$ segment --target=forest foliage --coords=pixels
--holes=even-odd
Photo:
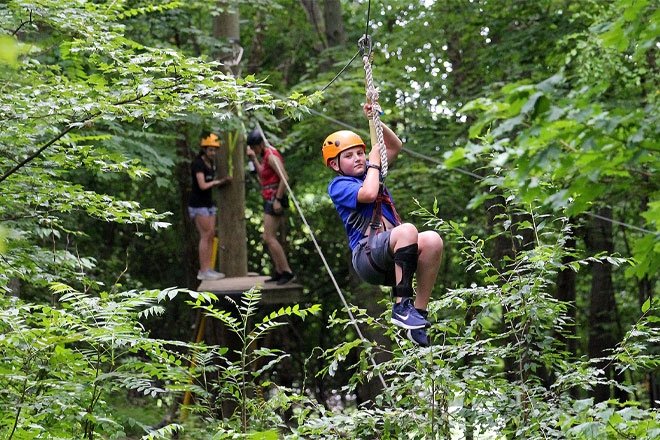
[[[424,1],[259,0],[255,1],[105,1],[7,0],[0,5],[0,433],[6,439],[133,438],[507,438],[660,438],[658,273],[660,242],[658,65],[660,8],[650,0]],[[181,204],[189,184],[186,172],[201,130],[244,130],[258,121],[285,156],[291,187],[311,227],[307,228],[292,208],[289,220],[289,257],[305,289],[302,304],[272,309],[258,305],[262,294],[254,289],[235,302],[196,290],[190,282],[190,254],[183,251],[191,232]],[[430,307],[432,347],[416,348],[388,323],[388,293],[359,283],[349,269],[345,236],[325,189],[331,174],[321,163],[320,143],[329,132],[346,127],[369,139],[360,103],[364,101],[364,74],[356,43],[367,29],[374,40],[372,63],[384,119],[406,143],[387,180],[402,215],[419,226],[441,232],[447,251]],[[214,21],[232,7],[241,12],[241,74],[228,74],[221,60],[232,44],[213,36]],[[260,200],[247,173],[248,269],[268,273],[269,260],[260,239]],[[191,326],[198,315],[222,325],[235,338],[237,349],[210,342],[192,342]],[[324,270],[309,234],[314,234],[356,317],[352,323]],[[369,336],[362,341],[353,325]]]

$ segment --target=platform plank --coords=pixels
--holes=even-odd
[[[265,281],[269,276],[258,276],[228,277],[218,280],[205,280],[201,282],[197,289],[199,291],[205,291],[224,296],[239,296],[257,285],[261,290],[262,295],[261,304],[292,304],[300,302],[303,298],[302,293],[303,288],[302,285],[292,282],[282,285],[278,285],[275,283],[266,283]]]

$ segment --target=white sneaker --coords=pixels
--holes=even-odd
[[[200,280],[217,280],[221,279],[225,277],[225,274],[223,273],[218,272],[211,269],[209,269],[203,272],[199,271],[198,270],[197,279]]]

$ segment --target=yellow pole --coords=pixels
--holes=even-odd
[[[205,331],[205,327],[206,315],[203,314],[203,312],[200,312],[200,319],[198,319],[198,328],[195,342],[198,343],[202,341],[204,337]],[[188,411],[186,407],[189,405],[192,399],[192,395],[189,390],[185,392],[183,402],[183,407],[181,413],[181,419],[182,421],[186,420],[188,415]],[[191,359],[190,369],[195,369],[195,362]]]
[[[219,240],[217,236],[213,238],[212,251],[211,260],[210,264],[211,268],[215,270],[216,268],[217,254],[218,252]]]
[[[198,343],[202,341],[204,337],[205,329],[206,315],[200,314],[198,320],[198,328],[195,342]],[[186,407],[191,403],[192,395],[190,391],[186,391],[184,395],[182,412],[181,413],[181,419],[186,420],[188,415],[188,411]],[[213,238],[211,261],[211,268],[216,269],[217,256],[219,243],[218,237],[217,236]],[[191,370],[195,368],[195,364],[193,360],[191,360],[190,368]]]

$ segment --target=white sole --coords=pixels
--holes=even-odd
[[[391,323],[399,327],[410,330],[417,329],[422,329],[426,327],[426,325],[424,324],[416,326],[412,326],[404,323],[401,321],[391,318]]]

